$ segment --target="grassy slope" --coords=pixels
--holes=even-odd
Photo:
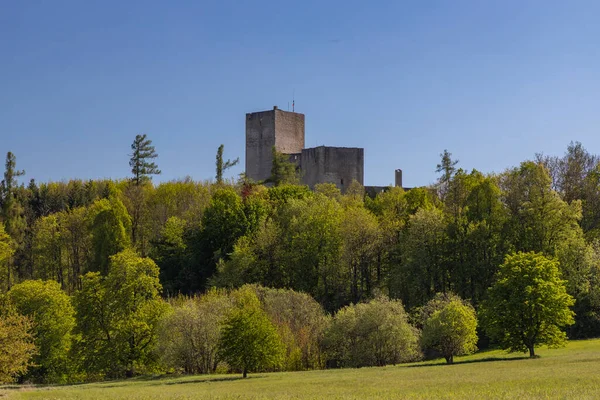
[[[540,359],[525,359],[520,355],[509,355],[499,351],[484,352],[468,357],[459,357],[456,364],[451,366],[443,365],[441,361],[375,368],[260,374],[250,374],[248,379],[243,380],[231,375],[205,376],[194,376],[175,378],[142,379],[71,386],[42,388],[6,389],[3,394],[12,399],[179,399],[201,398],[206,399],[355,399],[376,398],[387,399],[408,398],[412,399],[451,398],[477,399],[482,398],[522,399],[533,398],[553,398],[577,399],[600,398],[600,340],[570,342],[566,348],[555,350],[539,349]]]

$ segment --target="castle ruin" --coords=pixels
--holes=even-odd
[[[305,118],[304,114],[280,110],[275,106],[272,110],[250,113],[246,114],[246,176],[255,181],[263,181],[269,178],[271,174],[272,158],[272,146],[279,152],[289,155],[291,161],[295,163],[300,170],[302,183],[307,185],[312,189],[317,183],[333,183],[344,193],[354,179],[364,186],[364,148],[359,148],[320,146],[312,148],[305,148]],[[402,170],[396,170],[395,181],[395,186],[402,186]],[[385,187],[365,187],[368,192],[376,193],[385,190]]]

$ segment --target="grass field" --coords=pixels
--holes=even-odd
[[[2,388],[1,397],[11,399],[245,399],[415,399],[594,399],[600,398],[600,340],[571,341],[566,348],[554,350],[539,349],[540,358],[528,359],[519,354],[508,355],[500,351],[482,352],[472,356],[458,358],[455,365],[445,365],[440,361],[374,368],[260,374],[251,374],[246,380],[232,375],[145,378],[83,385],[48,387]]]

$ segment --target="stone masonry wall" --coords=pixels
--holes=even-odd
[[[361,185],[364,184],[364,149],[359,148],[331,147],[321,146],[316,148],[302,149],[300,164],[302,172],[302,182],[307,185],[312,189],[318,183],[333,183],[344,192],[352,182],[353,180],[357,180]]]
[[[275,144],[277,151],[286,154],[293,154],[300,153],[304,147],[305,143],[305,116],[302,114],[292,112],[288,112],[277,109],[274,110],[275,118]]]
[[[270,176],[270,170],[272,162],[272,155],[271,150],[275,143],[275,114],[273,110],[268,111],[246,114],[246,155],[245,160],[247,177],[255,181],[264,180]]]
[[[272,146],[276,147],[277,151],[287,154],[300,154],[304,146],[304,114],[281,111],[275,107],[273,110],[246,114],[246,175],[251,179],[257,181],[265,180],[270,177],[272,162]]]

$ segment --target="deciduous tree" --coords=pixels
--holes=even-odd
[[[34,359],[35,367],[31,368],[29,374],[33,379],[39,382],[56,383],[63,383],[67,381],[73,364],[69,362],[69,353],[72,342],[72,331],[75,325],[74,310],[69,296],[64,292],[56,281],[28,280],[13,286],[8,294],[11,301],[19,313],[28,317],[33,321],[33,327],[32,332],[35,338],[35,343],[39,353]]]
[[[32,324],[30,319],[17,313],[4,303],[0,315],[0,383],[4,384],[13,382],[17,377],[26,373],[33,357],[36,353],[36,349],[32,332]]]
[[[158,333],[158,325],[168,306],[160,298],[161,285],[158,278],[159,272],[157,265],[150,259],[140,257],[130,249],[111,256],[108,276],[103,277],[96,273],[87,273],[82,280],[82,288],[76,295],[74,301],[77,318],[76,332],[81,336],[78,346],[78,353],[82,361],[82,366],[86,372],[103,376],[116,377],[132,376],[140,370],[150,371],[155,367],[156,361],[154,349]]]
[[[189,373],[211,373],[215,371],[219,363],[218,348],[223,322],[233,306],[232,297],[223,291],[213,289],[202,295],[195,297],[174,299],[171,312],[161,321],[159,333],[159,350],[162,360],[168,366]]]
[[[473,353],[477,348],[477,320],[475,311],[471,305],[465,302],[455,295],[445,295],[439,294],[423,308],[427,311],[423,315],[424,319],[422,335],[422,344],[424,348],[437,350],[446,360],[448,364],[452,364],[456,355],[464,355]]]
[[[566,291],[565,281],[561,279],[557,261],[534,252],[524,253],[520,252],[506,257],[498,272],[496,283],[489,289],[488,298],[482,306],[483,321],[487,333],[505,349],[512,352],[522,352],[529,351],[530,357],[535,357],[535,346],[542,345],[557,347],[563,345],[566,340],[566,334],[560,329],[574,323],[574,314],[569,308],[574,304],[574,300]]]
[[[336,365],[346,367],[380,366],[415,360],[419,356],[417,331],[409,324],[407,315],[400,301],[390,300],[384,297],[379,297],[367,303],[352,305],[342,308],[336,313],[330,326],[325,335],[324,344],[328,360]]]
[[[1,277],[0,282],[3,282],[1,289],[4,290],[8,290],[10,287],[10,278],[11,258],[14,253],[14,243],[9,235],[5,231],[4,226],[0,223],[0,275]]]
[[[237,306],[230,314],[225,321],[221,332],[220,349],[220,355],[232,368],[240,370],[245,378],[249,372],[278,368],[282,365],[284,351],[284,347],[280,337],[275,327],[270,321],[265,312],[261,309],[259,300],[254,292],[250,288],[238,292]]]

